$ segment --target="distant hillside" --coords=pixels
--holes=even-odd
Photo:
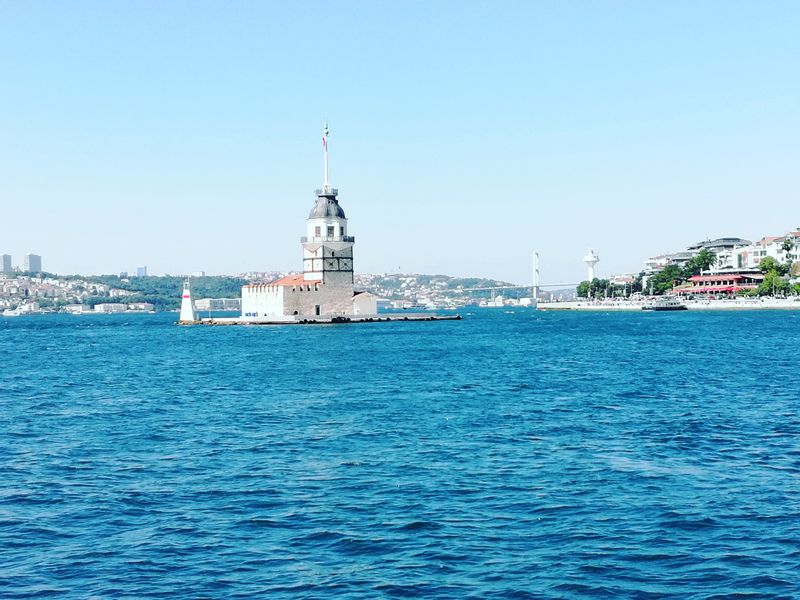
[[[185,278],[177,276],[152,276],[121,278],[115,275],[104,275],[100,276],[74,276],[74,278],[96,283],[107,285],[112,288],[133,292],[134,295],[126,297],[126,302],[149,302],[155,305],[158,310],[169,310],[178,308],[180,304],[180,295]],[[239,298],[241,294],[241,287],[248,281],[237,277],[220,276],[191,277],[192,294],[195,299],[204,298]],[[109,299],[100,297],[96,301],[90,300],[89,304],[95,304]]]
[[[163,276],[123,277],[116,275],[86,276],[78,275],[59,275],[44,273],[37,275],[10,274],[10,279],[25,278],[24,293],[20,292],[19,302],[33,297],[43,306],[57,307],[72,303],[78,303],[93,306],[100,303],[115,302],[135,303],[144,302],[153,304],[157,310],[173,310],[179,307],[184,277],[167,275]],[[531,295],[530,287],[516,287],[511,283],[493,279],[474,277],[452,277],[440,274],[356,274],[355,289],[369,291],[381,298],[402,301],[407,304],[422,303],[430,305],[473,304],[497,294],[509,298],[519,298]],[[240,298],[241,287],[251,279],[270,280],[283,274],[276,272],[250,274],[246,277],[219,276],[191,277],[192,294],[194,298]],[[506,288],[512,289],[491,290],[474,288]]]
[[[355,277],[357,289],[364,289],[383,298],[394,300],[430,300],[436,302],[447,300],[468,303],[491,297],[492,290],[474,290],[474,288],[507,287],[514,288],[515,284],[498,280],[483,278],[461,278],[444,275],[414,274],[357,274]],[[495,292],[509,298],[516,298],[530,296],[530,286],[515,289],[499,290]]]

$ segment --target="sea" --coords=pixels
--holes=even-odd
[[[176,327],[176,314],[58,315],[0,318],[0,598],[677,598],[800,598],[800,311],[590,313],[467,308],[459,321],[286,326]]]

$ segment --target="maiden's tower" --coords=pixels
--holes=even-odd
[[[252,283],[242,287],[242,318],[250,320],[293,321],[316,317],[342,317],[377,313],[376,298],[367,292],[354,292],[353,265],[353,250],[355,238],[349,235],[346,215],[338,200],[338,190],[330,185],[328,175],[328,128],[326,123],[322,137],[324,171],[322,189],[316,190],[316,201],[309,214],[306,223],[306,235],[301,238],[303,253],[303,273],[289,275],[268,283]]]

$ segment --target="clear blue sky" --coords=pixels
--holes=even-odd
[[[708,237],[777,235],[800,224],[800,2],[229,2],[18,2],[0,3],[0,253],[42,253],[46,269],[58,272],[113,273],[147,264],[153,273],[218,272],[301,268],[299,238],[322,177],[320,131],[326,113],[331,124],[331,176],[356,238],[357,272],[398,271],[487,276],[522,282],[529,280],[531,250],[541,253],[543,280],[577,281],[585,274],[580,260],[589,246],[600,253],[599,274],[638,271],[644,258]]]

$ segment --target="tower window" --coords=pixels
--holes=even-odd
[[[316,226],[315,229],[315,236],[317,237],[321,236],[321,228],[320,226]]]
[[[340,226],[340,236],[344,237],[343,236],[345,235],[344,228],[343,226]]]
[[[328,226],[327,229],[327,234],[329,237],[333,237],[335,234],[334,235],[335,227],[333,226]]]

